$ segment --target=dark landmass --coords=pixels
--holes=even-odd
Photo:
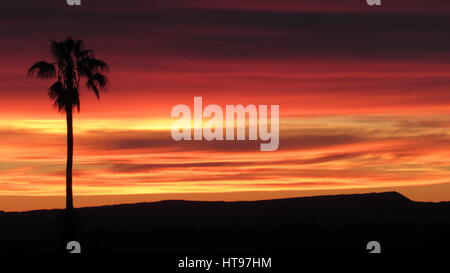
[[[367,253],[366,246],[367,242],[375,240],[381,243],[382,253],[427,252],[432,253],[450,253],[450,202],[433,203],[415,202],[395,192],[309,197],[243,202],[214,202],[173,200],[157,202],[82,208],[77,209],[78,220],[80,225],[77,239],[82,244],[82,253],[101,253],[106,252],[129,253],[178,253],[184,255],[195,253],[208,253],[213,255],[223,253],[259,253],[263,254],[284,253],[332,253],[336,252]],[[0,252],[52,253],[61,251],[61,235],[62,210],[39,210],[26,212],[0,212]]]

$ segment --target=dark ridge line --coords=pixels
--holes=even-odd
[[[125,208],[140,207],[152,205],[167,204],[194,204],[199,205],[203,204],[207,205],[214,204],[237,205],[247,205],[268,204],[272,204],[281,202],[298,201],[327,201],[352,200],[357,201],[357,199],[361,199],[382,201],[383,199],[399,201],[412,204],[442,204],[450,203],[450,202],[440,202],[436,203],[432,202],[421,202],[413,201],[401,194],[395,191],[389,191],[376,193],[378,192],[355,194],[320,195],[316,196],[296,197],[285,198],[267,199],[247,201],[202,201],[194,200],[172,199],[149,202],[128,203],[94,206],[90,206],[75,208],[78,210],[104,209],[111,208]],[[38,210],[22,211],[14,211],[8,212],[0,211],[0,214],[23,214],[45,212],[60,212],[65,210],[63,209],[36,209]]]

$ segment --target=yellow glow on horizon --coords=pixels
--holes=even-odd
[[[330,117],[282,117],[280,125],[280,150],[273,153],[266,153],[244,147],[241,141],[236,148],[229,150],[215,141],[203,143],[193,141],[174,145],[170,136],[170,129],[175,119],[169,118],[90,119],[75,117],[74,191],[76,195],[94,195],[196,193],[263,191],[357,189],[410,185],[428,185],[448,182],[448,160],[450,152],[435,141],[435,136],[450,137],[445,121],[450,117],[441,117],[434,120],[429,117],[334,116]],[[28,196],[63,195],[65,184],[65,140],[66,126],[64,118],[52,119],[0,119],[0,129],[9,134],[0,145],[0,196],[13,195]],[[405,122],[419,127],[403,127]],[[430,126],[438,120],[437,126]]]
[[[147,130],[160,131],[169,130],[171,127],[171,119],[165,119],[159,118],[161,119],[75,119],[74,124],[74,130],[78,133],[80,133],[98,130],[113,130],[126,128],[128,130]],[[66,123],[65,119],[41,119],[37,120],[29,119],[24,119],[10,120],[0,119],[0,128],[5,128],[21,130],[36,130],[36,132],[59,134],[66,133]]]

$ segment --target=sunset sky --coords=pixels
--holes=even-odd
[[[74,191],[75,197],[92,196],[75,206],[91,204],[97,194],[106,203],[122,202],[163,199],[174,193],[179,198],[196,198],[208,200],[246,200],[320,194],[330,192],[351,193],[356,191],[397,190],[414,200],[435,201],[450,200],[450,4],[446,1],[382,1],[382,7],[370,7],[362,0],[339,1],[255,0],[155,0],[82,0],[81,7],[69,7],[64,0],[32,1],[4,1],[0,13],[0,210],[63,207],[63,200],[49,204],[41,196],[63,196],[65,187],[65,118],[53,108],[46,91],[52,82],[28,78],[26,72],[35,61],[50,60],[49,39],[62,40],[68,36],[84,40],[87,48],[96,50],[96,57],[109,63],[111,71],[108,75],[112,86],[99,100],[86,90],[82,90],[81,112],[75,116]],[[257,104],[280,105],[280,148],[273,152],[259,152],[259,141],[205,141],[177,142],[171,139],[170,128],[174,120],[169,114],[175,104],[193,105],[193,96],[203,96],[203,104]]]

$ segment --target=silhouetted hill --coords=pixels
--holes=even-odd
[[[227,202],[214,202],[171,200],[156,202],[80,208],[78,211],[82,227],[81,238],[84,252],[169,252],[184,253],[201,252],[218,253],[229,252],[233,253],[240,252],[276,253],[283,252],[367,252],[365,248],[367,242],[374,240],[379,241],[382,245],[383,252],[449,252],[450,202],[435,203],[415,202],[395,192],[308,197],[257,201]],[[0,252],[53,252],[58,248],[59,224],[61,220],[61,210],[39,210],[26,212],[9,212],[0,214]]]

